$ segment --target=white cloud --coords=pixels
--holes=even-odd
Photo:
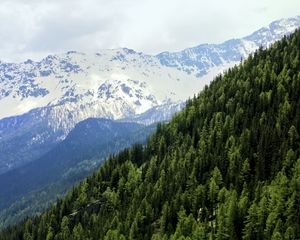
[[[163,0],[112,0],[108,1],[100,0],[2,0],[0,6],[0,60],[23,60],[27,58],[38,58],[50,53],[64,52],[71,50],[94,52],[102,48],[128,47],[149,53],[157,53],[167,50],[177,50],[207,42],[216,43],[235,37],[241,37],[276,19],[299,15],[300,1],[296,0],[289,0],[288,4],[283,0],[229,0],[225,1],[219,0]]]

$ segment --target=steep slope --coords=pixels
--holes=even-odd
[[[74,112],[59,106],[54,107],[47,107],[34,109],[27,113],[20,116],[11,117],[0,120],[0,174],[16,168],[21,167],[25,164],[38,159],[52,149],[64,139],[79,120],[78,115]],[[122,119],[122,122],[134,122],[146,125],[161,121],[169,120],[173,114],[181,109],[184,105],[184,103],[172,103],[166,102],[165,104],[152,108],[144,113],[135,115],[134,117]],[[97,117],[97,111],[86,116],[81,119],[87,118],[88,116]],[[82,114],[81,109],[77,109],[77,114]],[[64,119],[61,121],[58,119]]]
[[[119,119],[128,116],[141,113],[170,99],[174,101],[183,100],[189,96],[194,84],[198,83],[198,87],[204,86],[195,76],[191,76],[175,68],[163,66],[156,57],[137,52],[126,48],[122,49],[104,50],[95,54],[86,54],[73,51],[63,54],[49,56],[39,62],[27,61],[23,63],[4,63],[0,64],[1,88],[3,92],[0,100],[1,113],[0,118],[24,113],[34,108],[49,106],[60,106],[69,111],[77,113],[80,106],[80,112],[77,118],[85,118],[93,113],[100,117]],[[187,91],[179,91],[185,86]]]
[[[146,146],[139,145],[123,151],[107,160],[98,172],[83,182],[45,213],[20,225],[7,229],[0,234],[1,239],[153,239],[300,239],[300,212],[299,208],[300,190],[300,73],[300,29],[291,36],[284,38],[267,50],[259,50],[240,65],[231,69],[223,76],[218,76],[213,83],[192,100],[188,101],[186,108],[175,116],[170,123],[159,125],[155,133],[149,140]]]
[[[246,57],[260,46],[266,47],[275,41],[292,32],[300,25],[300,16],[294,18],[278,20],[246,37],[239,39],[233,39],[220,44],[204,44],[175,53],[166,52],[153,56],[125,48],[108,50],[102,50],[95,54],[89,54],[73,51],[57,55],[51,55],[37,62],[29,60],[22,63],[0,63],[0,75],[1,79],[0,86],[0,106],[1,110],[0,118],[8,117],[25,113],[32,109],[47,106],[64,105],[65,109],[75,111],[79,105],[83,113],[80,120],[90,114],[90,108],[97,112],[98,117],[120,118],[127,117],[131,114],[139,114],[170,99],[173,101],[184,100],[196,93],[210,81],[199,80],[199,77],[206,75],[211,72],[220,72],[220,69],[238,62]]]
[[[130,122],[134,122],[142,124],[148,125],[152,123],[156,123],[160,122],[169,121],[176,112],[178,112],[184,108],[185,104],[185,102],[175,103],[170,102],[166,102],[165,104],[155,107],[152,108],[141,114],[138,114],[133,117],[129,118],[122,119],[121,121]]]
[[[218,66],[225,66],[228,64],[240,62],[241,58],[245,59],[248,55],[252,53],[260,47],[268,47],[272,43],[280,39],[285,35],[288,35],[300,26],[300,16],[294,17],[296,18],[283,19],[272,22],[269,26],[263,27],[250,35],[240,39],[232,39],[220,44],[202,44],[198,46],[186,49],[179,52],[164,52],[157,55],[161,63],[166,66],[175,67],[188,73],[200,77],[207,75],[212,69],[218,70]]]
[[[47,153],[51,149],[56,146],[56,144],[63,140],[65,133],[63,130],[55,129],[49,123],[54,108],[44,108],[42,109],[35,109],[24,115],[6,118],[0,121],[0,174],[10,170],[11,169],[32,161]]]
[[[57,55],[50,55],[40,61],[35,62],[30,60],[22,63],[0,63],[0,127],[0,174],[39,158],[67,136],[68,132],[79,122],[89,117],[116,119],[124,119],[148,124],[154,121],[166,121],[175,111],[179,110],[184,101],[199,91],[219,73],[238,62],[260,46],[266,47],[286,34],[290,34],[293,30],[300,26],[300,17],[278,20],[244,38],[230,40],[220,44],[204,44],[175,53],[166,52],[153,56],[127,49],[102,50],[94,54],[81,53],[73,51]]]
[[[150,133],[153,128],[152,126],[147,127],[135,123],[117,122],[105,119],[88,119],[79,123],[70,133],[65,140],[60,143],[39,159],[24,166],[0,175],[0,210],[7,207],[15,201],[25,196],[32,191],[36,191],[45,186],[60,181],[68,180],[68,187],[71,187],[77,179],[81,179],[91,170],[98,166],[104,158],[111,154],[136,142],[143,142]],[[143,134],[139,133],[143,130]]]

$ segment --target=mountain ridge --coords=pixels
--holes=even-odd
[[[23,81],[24,85],[17,89],[12,88],[12,86],[3,86],[0,95],[0,105],[3,100],[12,95],[13,99],[19,97],[23,100],[29,96],[33,96],[37,102],[39,97],[44,98],[56,89],[49,90],[49,87],[54,88],[61,86],[64,92],[55,94],[39,106],[53,105],[62,104],[66,102],[78,101],[79,97],[87,97],[92,96],[96,98],[105,96],[106,101],[109,99],[109,92],[102,91],[97,97],[92,90],[99,90],[115,88],[115,86],[109,86],[110,82],[105,82],[106,80],[113,81],[117,81],[117,84],[124,84],[124,89],[129,89],[133,86],[138,87],[137,92],[148,98],[147,106],[140,110],[138,104],[134,104],[134,102],[142,99],[134,99],[132,107],[136,109],[135,113],[139,114],[155,106],[160,105],[163,101],[168,99],[184,101],[189,97],[193,96],[196,92],[186,86],[186,93],[181,96],[178,92],[181,88],[176,87],[177,82],[184,77],[187,85],[189,81],[193,81],[194,87],[204,87],[209,81],[199,85],[196,80],[208,73],[208,70],[214,67],[238,62],[260,47],[267,47],[273,42],[293,32],[296,28],[300,26],[300,16],[292,18],[277,20],[249,35],[240,39],[234,39],[228,40],[220,44],[203,44],[176,52],[165,52],[155,55],[151,55],[125,48],[103,50],[94,54],[87,54],[74,51],[70,51],[64,54],[50,55],[40,61],[36,62],[30,60],[17,64],[0,62],[0,75],[2,80],[2,84],[11,80],[12,84],[17,83],[13,74],[19,67],[22,71],[16,72],[21,76],[18,81]],[[145,93],[144,85],[148,85],[147,89],[151,88],[159,74],[151,76],[151,83],[141,79],[147,79],[147,74],[151,74],[151,66],[165,75],[163,75],[164,81],[169,81],[171,89],[168,93],[164,93],[158,90],[160,96]],[[110,72],[102,76],[103,80],[95,79],[89,72],[91,68],[97,73],[96,69],[92,67],[101,62],[97,70]],[[49,76],[52,76],[52,81],[56,81],[56,86],[52,87],[47,83]],[[96,85],[96,89],[88,88],[85,92],[84,84]],[[84,73],[79,82],[73,79],[79,73]],[[36,107],[30,107],[31,102],[26,106],[18,106],[19,109],[26,108],[32,109]],[[74,91],[74,84],[78,84],[77,88],[81,87],[84,91]],[[113,118],[120,118],[119,114],[115,113]],[[163,88],[162,82],[158,80],[159,87]],[[122,92],[126,94],[126,90],[118,92],[118,97]],[[6,108],[2,107],[2,118]],[[127,87],[128,81],[139,84],[130,84]],[[123,68],[128,68],[125,72]],[[129,72],[132,70],[137,72]],[[171,77],[171,81],[167,80]],[[82,81],[86,81],[83,85]]]
[[[0,240],[27,239],[137,239],[153,240],[216,239],[248,240],[257,239],[300,239],[300,211],[299,207],[300,191],[300,59],[300,29],[291,35],[283,38],[267,49],[260,49],[224,74],[216,77],[213,82],[196,96],[187,101],[186,107],[165,124],[158,124],[156,130],[145,145],[136,145],[108,158],[98,171],[82,182],[43,214],[0,232]]]
[[[85,161],[90,161],[91,169],[96,165],[98,165],[109,155],[136,142],[144,142],[153,126],[146,127],[141,124],[124,122],[120,122],[108,119],[88,118],[75,126],[64,140],[57,144],[49,151],[45,153],[38,159],[16,169],[0,174],[0,197],[1,201],[0,206],[1,210],[32,191],[36,191],[50,183],[57,182],[66,178],[67,172],[74,170],[75,166]],[[139,135],[139,131],[144,131],[144,135]]]
[[[233,39],[218,45],[201,45],[197,47],[186,49],[178,53],[162,53],[154,56],[135,51],[127,48],[104,50],[94,54],[79,53],[75,51],[70,51],[65,54],[51,55],[37,62],[30,60],[17,64],[1,62],[0,67],[0,134],[0,149],[10,155],[0,157],[0,171],[6,171],[27,162],[22,157],[23,152],[33,152],[33,156],[27,156],[29,162],[49,150],[57,143],[64,139],[72,128],[79,122],[89,117],[117,119],[126,119],[126,121],[137,121],[150,124],[154,121],[164,121],[181,108],[175,107],[181,105],[211,81],[214,76],[237,63],[248,54],[258,48],[260,43],[265,47],[286,34],[290,34],[293,30],[300,26],[300,17],[298,17],[276,21],[241,40]],[[15,153],[10,150],[16,142],[21,143],[20,151]],[[31,123],[24,128],[15,124],[24,122],[23,118]],[[16,140],[11,140],[10,145],[4,140],[16,135]],[[7,119],[3,116],[14,115],[15,117]],[[5,126],[15,126],[10,130]],[[23,115],[15,115],[22,112]],[[262,37],[263,42],[259,42]]]

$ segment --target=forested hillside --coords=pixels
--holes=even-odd
[[[145,146],[137,145],[109,158],[97,172],[77,186],[63,199],[41,216],[28,220],[22,224],[5,230],[0,235],[0,239],[107,239],[181,239],[300,239],[300,233],[300,87],[300,30],[281,40],[266,50],[260,49],[237,67],[232,68],[223,76],[219,76],[196,97],[188,101],[186,108],[174,117],[170,123],[159,125]]]
[[[59,143],[50,151],[37,160],[19,168],[0,175],[0,229],[9,225],[18,223],[28,216],[33,216],[44,211],[56,201],[58,197],[64,196],[74,185],[93,173],[108,156],[136,143],[145,143],[149,135],[154,131],[156,124],[147,126],[135,123],[120,122],[107,119],[97,119],[91,118],[78,123],[75,127],[63,141]]]

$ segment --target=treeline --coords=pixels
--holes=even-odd
[[[0,239],[48,239],[109,239],[178,239],[182,240],[201,239],[300,239],[300,65],[300,30],[288,37],[285,37],[266,50],[260,49],[246,60],[223,75],[218,77],[197,96],[187,102],[187,107],[175,116],[169,124],[160,124],[145,146],[137,145],[109,158],[97,172],[76,187],[64,198],[42,215],[28,220],[21,224],[4,230],[0,235]]]

